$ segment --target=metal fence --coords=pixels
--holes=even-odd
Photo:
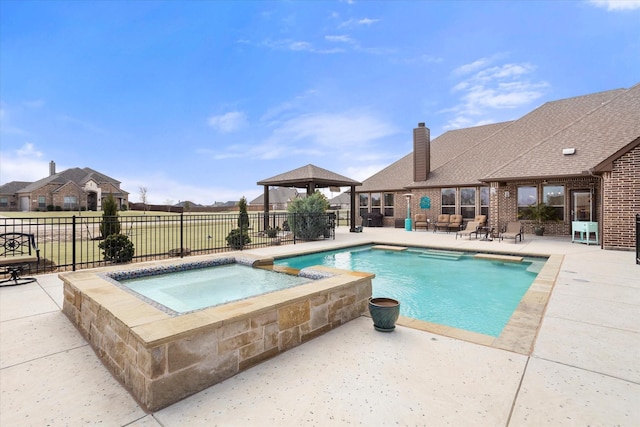
[[[640,214],[636,214],[636,264],[640,264]]]
[[[134,246],[133,262],[246,249],[286,244],[294,244],[300,239],[299,226],[309,222],[310,214],[295,214],[280,212],[265,214],[261,212],[248,214],[243,222],[249,241],[242,241],[239,246],[231,247],[226,240],[232,230],[239,228],[239,214],[168,214],[158,215],[150,213],[136,216],[117,216],[121,234],[127,236]],[[101,227],[105,218],[98,216],[79,215],[70,217],[0,218],[0,234],[14,232],[34,234],[41,261],[30,266],[30,274],[98,267],[112,264],[105,260],[103,250],[98,246],[103,241]],[[312,222],[321,229],[314,238],[335,239],[336,213],[314,215]]]

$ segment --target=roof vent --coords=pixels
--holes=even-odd
[[[565,148],[562,150],[562,154],[565,155],[571,155],[575,154],[576,150],[575,148]]]

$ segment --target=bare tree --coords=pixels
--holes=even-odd
[[[143,205],[143,213],[146,214],[147,202],[147,187],[141,187],[139,188],[140,198]]]

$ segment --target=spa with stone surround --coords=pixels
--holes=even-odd
[[[161,261],[125,268],[121,266],[59,274],[65,286],[63,312],[74,324],[112,373],[147,410],[154,411],[167,406],[322,334],[365,313],[368,299],[371,295],[373,274],[334,269],[318,266],[302,270],[298,273],[315,280],[286,289],[182,314],[172,313],[114,283],[114,278],[131,277],[188,268],[200,268],[204,264],[237,262],[256,268],[274,269],[273,260],[242,254],[237,256],[211,257],[194,257],[185,262]]]

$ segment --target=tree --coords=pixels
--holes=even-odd
[[[247,202],[245,197],[243,196],[238,203],[239,211],[238,222],[237,220],[238,228],[232,229],[226,238],[227,244],[234,249],[242,249],[245,245],[249,244],[251,240],[248,234],[249,222],[249,217],[247,211]]]
[[[329,207],[329,203],[325,196],[321,193],[316,191],[315,193],[307,197],[293,200],[288,207],[288,223],[295,236],[304,240],[313,240],[324,234],[327,227],[326,211]]]
[[[243,196],[240,200],[238,204],[239,210],[240,211],[238,221],[238,227],[243,230],[244,230],[248,229],[249,225],[249,219],[247,211],[247,201],[245,197]]]
[[[139,190],[140,195],[140,199],[143,205],[143,213],[146,214],[147,200],[147,188],[145,187],[140,187]]]
[[[109,194],[102,204],[103,211],[102,220],[100,227],[101,236],[106,239],[108,237],[113,234],[119,234],[121,228],[120,223],[118,217],[117,204],[111,193]]]

